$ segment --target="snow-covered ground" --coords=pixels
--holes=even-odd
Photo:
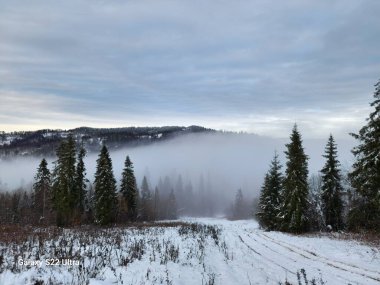
[[[43,284],[36,281],[44,281],[44,284],[196,284],[282,284],[286,279],[293,284],[298,284],[297,274],[304,270],[309,281],[314,278],[320,283],[320,278],[327,284],[380,284],[380,249],[349,241],[336,240],[325,237],[313,237],[295,236],[277,232],[266,232],[259,229],[256,221],[229,221],[221,219],[192,219],[188,218],[183,220],[190,225],[183,225],[160,227],[146,227],[130,229],[105,229],[99,232],[66,230],[53,240],[32,238],[23,244],[11,245],[0,244],[0,284]],[[44,261],[49,258],[68,258],[80,264],[70,266],[64,265],[53,265],[47,266]],[[20,259],[42,261],[41,265],[24,266],[19,264]]]

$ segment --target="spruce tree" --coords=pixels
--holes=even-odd
[[[281,207],[280,220],[281,218],[281,229],[285,231],[300,233],[306,231],[308,227],[307,210],[309,205],[308,198],[308,166],[307,162],[308,158],[305,154],[303,149],[301,136],[297,129],[297,125],[294,125],[290,138],[291,142],[285,146],[288,148],[285,152],[287,159],[285,176],[284,181],[284,187],[283,204]]]
[[[233,209],[233,218],[236,219],[240,219],[244,218],[244,203],[243,194],[241,189],[238,189],[236,193],[235,198]]]
[[[270,169],[266,175],[264,181],[261,192],[259,203],[259,211],[257,215],[259,219],[259,223],[264,227],[270,230],[278,229],[279,225],[280,203],[280,197],[283,191],[283,177],[281,171],[281,165],[278,159],[277,153],[276,152],[271,164]]]
[[[190,181],[186,184],[185,189],[185,202],[184,200],[185,208],[185,214],[188,215],[192,216],[196,214],[194,210],[195,206],[195,196],[193,191],[193,187],[191,181]]]
[[[178,207],[182,208],[184,207],[183,203],[184,197],[184,193],[182,175],[178,175],[178,178],[174,188],[176,195]]]
[[[75,211],[80,215],[84,214],[85,206],[86,194],[87,182],[88,182],[86,178],[86,170],[84,162],[84,159],[86,155],[86,151],[83,146],[79,150],[76,168],[75,183],[75,191],[73,194],[73,202]]]
[[[143,179],[141,186],[141,204],[140,202],[141,210],[141,218],[143,221],[147,221],[152,220],[153,216],[153,204],[151,191],[150,191],[146,176],[144,176]]]
[[[173,189],[171,189],[171,191],[168,197],[167,206],[166,204],[167,208],[166,212],[167,212],[166,218],[169,219],[176,219],[178,218],[177,205],[175,194]]]
[[[130,220],[135,221],[137,217],[138,213],[138,196],[139,196],[134,173],[133,164],[127,155],[125,162],[125,166],[122,174],[120,191],[123,197],[127,201],[127,206],[128,216]]]
[[[366,228],[380,231],[380,81],[375,84],[374,101],[369,105],[374,108],[367,119],[367,123],[360,130],[358,134],[350,134],[359,141],[359,145],[355,147],[352,151],[356,158],[352,171],[349,175],[351,183],[356,192],[359,196],[349,214],[349,223],[351,228]]]
[[[154,220],[158,220],[161,219],[161,214],[160,199],[159,190],[157,186],[155,187],[154,198]]]
[[[45,220],[47,215],[50,210],[51,188],[51,175],[49,169],[47,168],[48,162],[43,158],[38,168],[37,173],[35,177],[35,182],[33,185],[33,209],[37,216],[37,217],[41,222]]]
[[[53,205],[56,212],[57,225],[61,226],[70,225],[72,210],[74,207],[74,201],[73,197],[76,189],[75,180],[75,167],[76,159],[75,142],[71,134],[66,141],[62,141],[56,152],[57,156],[57,160],[55,162],[55,167],[53,173]]]
[[[331,134],[325,149],[325,155],[322,156],[326,158],[326,162],[324,166],[321,171],[322,175],[322,184],[321,188],[322,192],[321,199],[322,197],[322,206],[325,222],[326,225],[330,225],[332,229],[337,230],[342,229],[343,225],[342,216],[343,207],[342,196],[342,190],[340,171],[339,166],[340,164],[337,158],[337,147],[335,143],[334,139]]]
[[[115,180],[112,167],[112,162],[107,148],[104,144],[97,160],[97,168],[95,176],[94,188],[95,196],[94,202],[95,214],[95,223],[102,225],[106,225],[111,223],[115,221],[117,210],[116,180]]]

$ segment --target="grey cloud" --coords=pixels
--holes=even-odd
[[[84,123],[96,123],[100,117],[111,123],[117,117],[119,123],[132,121],[147,124],[153,122],[146,116],[155,116],[158,126],[169,122],[206,119],[202,124],[213,127],[234,125],[234,130],[245,130],[267,134],[289,122],[298,121],[307,125],[321,125],[322,133],[313,129],[305,131],[307,136],[326,136],[330,126],[340,134],[346,132],[348,126],[358,127],[367,113],[355,114],[350,122],[333,119],[351,116],[353,110],[366,110],[372,91],[372,86],[379,77],[380,51],[378,32],[379,20],[377,13],[380,4],[374,1],[336,1],[332,3],[317,1],[293,1],[285,3],[270,1],[220,1],[216,2],[194,1],[162,1],[71,1],[59,2],[39,1],[33,2],[1,1],[0,22],[0,89],[27,94],[53,95],[76,104],[62,104],[59,111],[71,117],[79,112]],[[325,110],[323,120],[310,114]],[[38,110],[31,107],[29,117],[38,117]],[[264,123],[265,129],[259,122],[270,121],[274,126]],[[222,123],[215,123],[222,116]],[[274,114],[279,120],[272,120]]]

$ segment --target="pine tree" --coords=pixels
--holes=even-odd
[[[307,162],[308,158],[305,154],[303,149],[301,136],[297,129],[297,126],[295,125],[290,136],[291,142],[285,146],[288,148],[285,152],[287,159],[285,176],[284,181],[284,189],[283,204],[281,208],[280,219],[282,220],[281,229],[285,231],[300,233],[306,231],[308,226],[307,213],[307,209],[309,204],[308,199],[308,166]]]
[[[73,197],[76,189],[75,180],[75,167],[76,159],[75,142],[71,134],[66,141],[62,141],[56,152],[57,156],[57,160],[55,162],[55,167],[53,173],[53,206],[56,211],[57,225],[62,226],[70,224],[71,220],[72,209],[74,208],[74,201]]]
[[[37,173],[35,177],[35,182],[33,185],[33,207],[34,211],[37,215],[37,218],[40,219],[40,222],[46,220],[46,216],[50,210],[51,188],[51,175],[49,169],[47,168],[48,162],[43,158],[38,168]]]
[[[95,213],[95,222],[101,225],[106,225],[111,223],[115,221],[117,210],[116,180],[115,180],[112,167],[112,162],[107,148],[104,144],[97,160],[97,168],[95,176],[95,197],[94,201]]]
[[[138,197],[139,195],[136,183],[136,179],[134,173],[133,164],[127,155],[125,162],[125,166],[122,175],[120,192],[127,203],[128,216],[130,220],[135,221],[137,217],[138,211]]]
[[[322,175],[322,196],[322,207],[325,221],[326,225],[330,225],[332,229],[337,230],[342,229],[343,225],[342,216],[343,206],[342,197],[341,197],[343,188],[342,190],[340,171],[339,166],[340,164],[337,158],[337,148],[334,139],[331,134],[325,149],[325,155],[322,156],[326,158],[326,162],[324,166],[321,171]]]
[[[153,219],[153,204],[151,191],[150,191],[146,176],[144,176],[143,179],[141,187],[141,204],[140,202],[141,208],[141,219],[144,221],[149,221]]]
[[[280,213],[280,197],[283,191],[283,177],[281,171],[281,165],[278,159],[277,153],[276,152],[271,164],[270,169],[266,175],[264,181],[261,192],[259,203],[259,212],[257,215],[259,219],[259,223],[264,227],[270,230],[278,229],[279,225],[278,217]]]
[[[374,107],[374,111],[369,114],[366,125],[361,128],[358,134],[350,134],[359,141],[359,145],[355,147],[352,151],[356,158],[352,171],[349,175],[350,180],[353,187],[359,196],[354,206],[351,210],[349,216],[349,223],[351,228],[366,228],[380,231],[380,81],[375,85],[374,100],[370,105]]]

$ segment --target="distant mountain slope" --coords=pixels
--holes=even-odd
[[[110,149],[117,149],[124,146],[129,146],[144,145],[177,137],[186,134],[197,133],[201,133],[217,132],[214,130],[198,126],[180,127],[182,126],[165,126],[163,127],[136,127],[114,128],[96,128],[82,127],[70,130],[51,130],[47,129],[35,131],[5,133],[0,131],[0,157],[4,158],[16,156],[27,156],[31,155],[42,156],[50,156],[54,155],[56,149],[60,142],[72,133],[78,145],[83,142],[89,152],[98,151],[104,141]]]

